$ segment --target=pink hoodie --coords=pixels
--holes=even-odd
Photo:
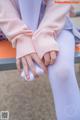
[[[28,36],[28,32],[32,32],[27,25],[25,25],[23,21],[20,18],[20,14],[19,7],[17,3],[17,0],[0,0],[0,27],[3,31],[7,37],[10,42],[12,43],[13,47],[16,47],[16,58],[19,58],[28,54],[32,53],[37,52],[40,58],[44,57],[43,56],[46,52],[54,50],[57,51],[59,50],[59,47],[57,42],[56,39],[58,35],[63,28],[66,20],[66,16],[67,16],[71,7],[71,5],[69,5],[63,4],[65,5],[56,4],[55,5],[54,0],[50,0],[47,2],[47,6],[46,9],[45,14],[38,28],[33,34],[34,35]]]

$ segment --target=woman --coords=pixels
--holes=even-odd
[[[69,16],[69,12],[71,8],[71,5],[67,5],[65,4],[63,5],[57,4],[52,0],[47,0],[43,2],[46,6],[45,12],[42,16],[42,20],[38,21],[41,4],[43,1],[39,0],[39,3],[35,0],[31,1],[29,0],[6,0],[0,0],[0,26],[9,40],[12,44],[12,45],[16,47],[16,59],[17,67],[19,72],[21,71],[20,64],[22,62],[27,78],[28,79],[30,78],[29,73],[29,67],[37,79],[39,75],[37,75],[33,61],[35,61],[47,74],[47,66],[48,68],[48,74],[52,90],[53,96],[54,94],[54,99],[56,112],[57,120],[80,120],[80,95],[78,86],[75,75],[74,68],[74,58],[75,40],[73,35],[71,31],[72,31],[79,36],[74,27],[70,21]],[[27,12],[24,12],[23,8],[25,8]],[[37,9],[36,10],[37,5],[39,5]],[[35,14],[35,10],[37,14],[36,16]],[[25,4],[26,2],[27,1],[28,4]],[[29,17],[25,17],[23,16],[28,16]],[[31,12],[30,14],[28,13]]]

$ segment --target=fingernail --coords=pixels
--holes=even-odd
[[[40,77],[38,76],[37,80],[40,80]]]
[[[55,63],[55,59],[51,60],[50,64],[54,64]]]
[[[46,73],[48,73],[48,69],[46,67],[45,72]]]
[[[50,65],[54,64],[54,61],[52,61],[51,60]]]
[[[39,79],[39,76],[37,75],[34,77],[37,79]]]
[[[28,75],[26,75],[27,79],[30,80],[30,76]]]

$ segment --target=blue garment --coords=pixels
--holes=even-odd
[[[38,21],[38,25],[39,25],[44,15],[46,7],[46,3],[45,5],[44,1],[42,1],[41,4],[39,17]],[[38,26],[37,25],[37,27],[38,27]]]

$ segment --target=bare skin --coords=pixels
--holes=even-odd
[[[17,70],[18,68],[19,73],[21,73],[21,63],[22,63],[24,70],[26,74],[27,79],[29,80],[30,79],[29,70],[30,68],[35,78],[38,79],[39,77],[39,76],[36,72],[34,62],[32,61],[34,61],[43,69],[46,74],[47,72],[47,66],[50,64],[54,64],[54,63],[56,59],[56,52],[55,51],[51,51],[53,52],[46,53],[43,58],[44,60],[43,61],[41,60],[40,59],[36,53],[32,53],[23,57],[16,60]]]
[[[32,53],[24,56],[20,58],[16,59],[16,63],[19,74],[21,73],[21,63],[23,66],[23,68],[26,74],[27,79],[29,80],[30,79],[29,70],[30,68],[35,78],[38,79],[39,77],[39,76],[36,72],[34,62],[32,61],[34,61],[43,69],[46,74],[47,72],[47,66],[50,64],[54,64],[55,60],[56,60],[57,54],[55,51],[52,51],[47,53],[43,56],[42,61],[37,54],[38,53]],[[31,30],[30,32],[29,30],[28,35],[28,36],[32,36],[33,35]]]
[[[49,64],[54,64],[54,63],[56,59],[57,55],[56,51],[52,51],[50,52],[49,52],[44,55],[42,61],[43,59],[43,63],[45,64],[45,66],[51,65]]]

